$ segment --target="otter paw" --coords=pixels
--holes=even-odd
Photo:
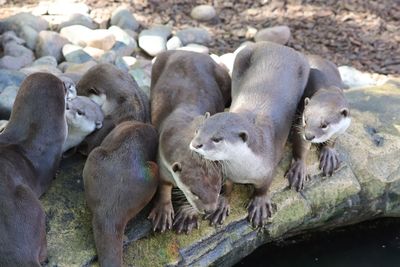
[[[322,171],[324,176],[328,175],[332,177],[333,172],[339,168],[340,164],[339,155],[334,148],[327,147],[323,147],[321,150],[320,155],[320,163],[319,167]]]
[[[248,206],[248,220],[252,225],[254,227],[262,227],[266,222],[267,218],[271,217],[273,212],[273,209],[272,204],[268,196],[255,196],[251,201]]]
[[[183,208],[182,206],[177,213],[177,215],[174,220],[173,226],[177,233],[179,234],[183,232],[187,234],[189,234],[193,229],[197,229],[199,228],[198,217],[198,213],[190,206],[186,206],[186,204]]]
[[[172,228],[174,216],[174,212],[173,207],[171,202],[165,204],[161,203],[156,203],[149,215],[148,219],[152,221],[153,227],[153,231],[158,231],[163,232]]]
[[[307,170],[305,162],[302,160],[295,160],[291,165],[290,169],[289,169],[285,175],[285,176],[289,181],[289,186],[291,189],[295,189],[297,191],[301,191],[304,187],[305,181],[309,180],[309,175],[307,174]]]
[[[229,202],[227,198],[221,195],[220,195],[218,203],[218,206],[216,211],[208,214],[203,218],[210,221],[210,225],[223,224],[223,223],[228,215],[229,217],[230,211],[230,206]]]

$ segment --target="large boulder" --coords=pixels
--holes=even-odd
[[[218,266],[230,266],[262,244],[309,231],[329,229],[383,216],[400,216],[400,170],[399,166],[400,150],[400,119],[398,110],[400,105],[400,88],[398,83],[387,83],[383,86],[348,90],[346,96],[351,106],[352,124],[345,134],[338,139],[337,148],[343,162],[339,170],[331,177],[322,177],[318,165],[316,149],[310,154],[308,161],[311,181],[306,184],[305,190],[301,193],[288,189],[288,183],[284,176],[291,160],[289,143],[272,185],[273,200],[277,209],[267,225],[261,230],[252,228],[246,220],[246,205],[251,194],[251,186],[235,185],[231,205],[231,214],[222,226],[210,227],[207,221],[202,221],[199,229],[194,231],[189,235],[178,235],[172,232],[151,234],[151,224],[145,218],[149,211],[145,210],[128,226],[125,235],[126,250],[124,252],[124,263],[129,266],[207,266],[211,264]],[[63,161],[61,171],[48,192],[41,198],[49,221],[47,234],[49,266],[91,266],[95,258],[95,250],[90,220],[91,216],[85,203],[82,178],[81,174],[85,159],[78,156]]]

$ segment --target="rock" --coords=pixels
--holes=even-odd
[[[80,25],[71,25],[73,26],[68,26],[61,29],[60,34],[60,35],[68,40],[72,43],[83,47],[87,45],[86,41],[87,37],[91,35],[92,30],[84,26]]]
[[[161,25],[159,26],[155,26],[147,30],[144,30],[140,33],[139,38],[139,46],[147,53],[152,56],[155,56],[164,51],[166,51],[166,45],[167,39],[171,34],[171,28],[168,26]]]
[[[25,67],[19,70],[23,73],[27,75],[29,75],[38,72],[43,72],[50,73],[57,76],[58,75],[62,74],[62,71],[55,66],[47,65],[32,65],[34,66]]]
[[[69,42],[66,38],[62,37],[59,33],[51,31],[40,31],[38,37],[36,47],[36,56],[38,57],[49,56],[53,56],[59,62],[63,61],[62,49],[65,44],[69,43]]]
[[[113,25],[117,26],[123,29],[128,29],[134,31],[138,30],[139,26],[140,26],[131,12],[125,7],[121,7],[119,8],[118,8],[112,13],[111,18],[110,24]]]
[[[113,51],[118,55],[121,56],[128,56],[132,54],[137,48],[137,44],[134,38],[131,37],[128,33],[117,26],[112,26],[107,30],[113,34],[116,40],[116,42],[114,45],[111,49]]]
[[[104,55],[105,51],[101,49],[96,48],[88,46],[84,48],[83,49],[84,53],[85,52],[93,58],[97,60],[98,60]]]
[[[259,31],[255,34],[254,39],[257,42],[264,41],[268,41],[273,42],[284,45],[288,42],[291,36],[291,32],[288,26],[276,26],[263,29]]]
[[[343,164],[332,177],[323,177],[318,167],[319,163],[316,148],[312,149],[307,160],[312,180],[306,183],[304,191],[299,193],[287,188],[289,182],[283,177],[291,161],[290,144],[286,147],[284,157],[279,166],[271,187],[272,201],[276,206],[276,210],[269,222],[262,230],[252,228],[247,221],[246,205],[253,189],[245,185],[235,185],[231,202],[231,212],[224,225],[212,227],[207,221],[201,220],[200,229],[194,231],[189,235],[178,235],[171,231],[163,233],[152,234],[150,222],[146,218],[150,209],[145,209],[126,229],[126,248],[123,255],[125,265],[138,266],[231,266],[262,244],[287,238],[296,234],[318,230],[324,231],[337,227],[384,216],[400,217],[400,172],[398,161],[400,154],[400,140],[398,108],[400,104],[400,88],[392,82],[379,87],[348,90],[345,94],[351,106],[352,123],[348,130],[337,140],[337,149]],[[40,199],[49,218],[47,236],[48,244],[49,266],[90,266],[96,254],[91,229],[91,215],[84,201],[82,174],[85,157],[77,156],[62,160],[61,170],[48,192]]]
[[[32,63],[32,66],[44,66],[57,67],[57,60],[52,56],[44,56],[39,58]]]
[[[128,56],[124,56],[126,57],[117,57],[115,61],[115,65],[120,69],[125,71],[129,71],[129,69],[137,63],[137,59],[134,57]]]
[[[63,21],[59,24],[58,29],[62,29],[62,28],[74,25],[81,25],[93,30],[99,28],[99,25],[91,19],[91,17],[87,15],[78,13],[74,13],[76,14],[71,14],[67,19]]]
[[[73,63],[69,64],[64,67],[64,73],[66,74],[71,73],[75,73],[81,75],[81,76],[85,74],[89,69],[97,64],[98,63],[92,60],[91,60],[84,63],[79,64]]]
[[[181,41],[183,45],[186,45],[190,43],[194,43],[203,45],[207,45],[211,43],[212,39],[211,35],[210,34],[206,29],[200,28],[188,28],[186,29],[177,31],[176,35]]]
[[[85,41],[87,46],[89,46],[97,48],[104,50],[108,50],[112,48],[116,41],[114,34],[107,30],[103,29],[99,29],[97,30],[93,30],[89,36],[88,35]]]
[[[347,87],[352,88],[371,86],[372,86],[385,83],[387,80],[387,76],[385,80],[384,78],[383,80],[380,76],[369,74],[371,73],[364,73],[350,66],[340,66],[338,68],[343,82]]]
[[[0,93],[2,93],[6,87],[10,86],[14,86],[19,87],[22,82],[26,77],[26,75],[18,71],[14,70],[0,69]]]
[[[181,47],[182,47],[182,43],[180,39],[178,38],[180,37],[174,36],[168,40],[166,44],[167,50],[175,50]]]
[[[3,120],[8,120],[10,116],[13,105],[15,101],[16,96],[19,90],[18,86],[11,85],[6,87],[0,95],[0,119]]]
[[[59,15],[74,14],[78,13],[82,14],[86,14],[89,12],[89,8],[86,4],[82,3],[75,3],[67,1],[56,1],[55,3],[51,3],[48,7],[48,14],[53,15]]]
[[[149,75],[141,68],[134,68],[129,71],[130,75],[134,78],[137,83],[138,83],[139,87],[150,87],[151,79],[150,75]]]
[[[212,19],[216,17],[216,12],[213,6],[207,5],[200,5],[193,8],[190,15],[191,15],[192,18],[199,21],[207,21]]]
[[[107,63],[114,64],[115,60],[116,60],[117,56],[116,52],[115,52],[111,50],[106,52],[99,58],[99,62],[103,63]]]
[[[63,47],[62,52],[66,61],[74,63],[83,63],[94,59],[79,46],[68,44],[67,44]]]
[[[178,48],[178,50],[183,50],[195,52],[206,54],[210,53],[208,47],[201,45],[193,43],[190,43],[183,47]]]
[[[250,39],[254,38],[257,32],[257,29],[253,27],[249,26],[248,25],[247,30],[245,34],[246,39]]]
[[[3,51],[2,52],[3,56],[0,59],[0,68],[10,69],[17,70],[25,66],[29,65],[33,62],[35,58],[33,52],[29,49],[22,45],[25,41],[22,39],[17,37],[15,33],[11,31],[9,31],[2,34],[0,39]]]

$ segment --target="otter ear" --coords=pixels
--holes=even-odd
[[[97,121],[95,122],[96,128],[96,129],[100,129],[103,125],[101,121]]]
[[[210,113],[208,112],[206,112],[204,116],[206,120],[207,119],[210,117]]]
[[[158,181],[159,175],[159,170],[158,166],[155,162],[151,161],[147,161],[146,163],[146,167],[149,172],[153,178],[157,179]]]
[[[310,100],[307,96],[304,100],[304,105],[307,106]]]
[[[182,171],[182,167],[180,163],[179,162],[175,162],[172,164],[172,168],[173,172],[180,172]]]
[[[346,118],[349,114],[349,110],[347,108],[343,108],[343,110],[342,108],[340,112],[341,114],[342,115]]]
[[[244,131],[239,133],[239,137],[243,140],[244,143],[246,143],[248,139],[248,133]]]

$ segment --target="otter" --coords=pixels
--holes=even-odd
[[[282,157],[285,144],[287,140],[296,108],[302,96],[307,81],[309,70],[309,65],[305,57],[291,48],[268,42],[262,42],[254,44],[249,44],[239,52],[235,60],[232,76],[232,103],[229,112],[218,113],[206,119],[196,131],[190,145],[191,150],[212,161],[219,161],[222,165],[227,177],[236,183],[242,183],[253,184],[255,189],[248,207],[248,219],[254,227],[259,227],[265,224],[266,219],[272,215],[272,206],[268,190],[276,171],[277,166]]]
[[[94,131],[101,128],[104,117],[103,113],[101,109],[95,102],[88,98],[83,96],[77,96],[74,98],[68,99],[66,105],[66,118],[68,125],[68,135],[65,143],[63,147],[63,153],[70,149],[80,144],[85,138],[87,136]]]
[[[184,232],[188,233],[194,228],[198,227],[198,217],[199,213],[211,214],[210,220],[220,221],[225,218],[225,214],[213,213],[219,204],[224,205],[223,197],[219,196],[221,190],[222,174],[219,167],[213,164],[206,165],[200,157],[192,154],[188,147],[191,138],[191,134],[204,119],[204,115],[207,111],[212,114],[223,111],[226,104],[229,100],[230,82],[229,74],[221,67],[212,60],[210,56],[198,53],[186,51],[167,51],[157,56],[152,69],[151,86],[151,100],[152,122],[158,130],[160,135],[159,139],[158,162],[160,169],[160,182],[154,206],[149,216],[153,223],[153,228],[162,232],[173,227],[179,233]],[[183,192],[182,202],[178,209],[176,218],[172,203],[172,189],[176,185]]]
[[[100,106],[104,114],[103,127],[90,135],[84,140],[83,145],[80,149],[80,153],[87,154],[102,142],[105,136],[118,124],[124,121],[131,120],[135,120],[143,122],[150,122],[150,112],[149,101],[144,92],[142,92],[135,80],[127,72],[120,70],[112,64],[98,64],[87,71],[80,80],[76,87],[78,95],[86,96],[90,98]]]
[[[349,107],[342,90],[345,86],[342,82],[340,74],[335,64],[332,62],[315,55],[307,56],[311,69],[307,85],[302,100],[299,104],[297,112],[297,119],[294,123],[292,132],[293,146],[293,157],[291,165],[286,175],[289,180],[289,186],[299,191],[304,188],[304,184],[308,176],[305,161],[312,142],[320,145],[320,168],[323,174],[331,176],[335,170],[339,168],[340,162],[338,154],[334,148],[336,137],[346,131],[349,126],[351,121]]]
[[[123,234],[128,221],[143,209],[152,198],[156,191],[158,182],[158,168],[155,162],[158,142],[157,132],[152,125],[134,121],[127,121],[119,124],[108,134],[99,147],[95,148],[89,155],[83,170],[83,175],[86,201],[93,215],[92,220],[93,230],[100,266],[122,266]]]
[[[15,101],[8,124],[0,135],[0,196],[0,200],[2,204],[0,208],[0,266],[40,266],[47,256],[45,213],[38,199],[47,189],[55,175],[61,158],[62,146],[65,141],[67,133],[67,126],[64,113],[65,109],[65,100],[66,90],[61,80],[51,74],[45,73],[36,73],[27,77],[22,84]]]

